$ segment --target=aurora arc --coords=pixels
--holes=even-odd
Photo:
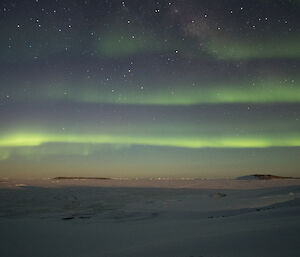
[[[12,135],[9,135],[0,139],[0,147],[22,147],[29,146],[33,147],[48,143],[65,143],[88,144],[104,144],[127,145],[136,145],[159,146],[189,148],[255,148],[278,147],[300,147],[300,135],[297,134],[279,137],[276,136],[272,137],[264,136],[266,137],[257,137],[253,136],[245,137],[202,137],[153,137],[141,137],[118,135],[99,135],[94,134],[92,135],[70,134],[66,135],[58,134],[16,134]]]
[[[300,54],[300,37],[296,36],[290,37],[286,39],[285,37],[281,38],[265,39],[257,40],[251,39],[235,39],[234,37],[224,36],[217,40],[213,38],[208,42],[206,44],[204,48],[206,52],[219,59],[236,60],[266,59],[271,59],[282,58],[295,59],[299,58]]]
[[[256,172],[299,177],[300,158],[300,84],[299,63],[300,59],[299,0],[272,1],[268,0],[246,1],[242,3],[238,1],[192,1],[188,3],[161,1],[83,1],[70,1],[66,3],[46,1],[16,1],[3,5],[0,28],[2,32],[0,46],[0,177],[44,177],[69,175],[135,177],[151,176],[234,177]]]
[[[54,101],[67,101],[79,103],[129,104],[140,105],[181,105],[214,104],[256,103],[258,104],[265,103],[300,103],[300,87],[297,82],[292,80],[288,81],[278,80],[264,80],[266,81],[242,82],[233,82],[230,84],[209,84],[204,87],[195,87],[178,85],[172,90],[168,90],[162,86],[161,89],[148,90],[146,85],[144,90],[139,92],[132,90],[125,90],[119,85],[114,86],[115,89],[113,93],[107,90],[101,89],[95,83],[85,84],[84,91],[80,85],[60,85],[50,88],[45,87],[42,91],[36,90],[36,96],[27,100],[38,102],[42,100]],[[20,93],[19,97],[24,101],[27,97]],[[78,88],[78,91],[71,88]]]

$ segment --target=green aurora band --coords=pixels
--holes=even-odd
[[[205,87],[196,87],[176,85],[173,90],[169,90],[162,86],[156,89],[149,89],[151,85],[145,85],[144,90],[137,89],[137,86],[129,85],[125,89],[120,85],[112,85],[104,89],[93,83],[87,83],[83,89],[82,85],[76,84],[71,85],[67,84],[60,84],[50,87],[44,87],[43,90],[37,89],[35,95],[27,99],[23,92],[13,94],[14,98],[23,101],[53,101],[65,101],[81,103],[129,104],[144,105],[186,105],[209,104],[253,103],[257,104],[266,103],[300,103],[300,87],[297,79],[297,82],[291,79],[286,81],[280,80],[270,80],[254,82],[233,82],[227,85],[210,84]]]
[[[148,29],[140,28],[136,26],[123,26],[119,24],[112,29],[108,31],[102,32],[103,36],[102,36],[100,41],[94,42],[94,47],[98,55],[102,57],[113,58],[127,57],[136,55],[140,54],[151,53],[158,53],[170,51],[172,47],[170,44],[162,40]]]
[[[0,140],[0,147],[14,147],[37,146],[48,143],[65,143],[88,144],[102,144],[125,145],[137,145],[160,146],[172,147],[191,148],[255,148],[278,147],[300,147],[300,134],[295,134],[278,137],[278,136],[269,137],[267,136],[261,137],[257,136],[241,137],[210,137],[206,138],[196,137],[165,137],[161,136],[151,137],[143,137],[115,135],[104,135],[94,134],[90,135],[74,134],[25,134],[19,133],[21,134],[16,134],[8,135],[4,137],[2,136]]]
[[[260,39],[255,40],[251,39],[244,39],[241,37],[237,38],[230,36],[222,36],[217,38],[213,38],[207,42],[204,48],[206,52],[214,56],[219,59],[240,60],[263,59],[273,59],[280,58],[291,59],[295,59],[299,58],[300,54],[300,38],[298,35],[293,37],[289,36],[285,36],[281,35],[281,38],[264,39]]]

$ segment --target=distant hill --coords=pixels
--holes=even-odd
[[[108,180],[112,178],[100,177],[56,177],[52,179],[57,180],[88,180],[86,179],[93,180]]]
[[[254,175],[250,175],[238,177],[235,179],[240,180],[262,180],[279,179],[300,179],[300,178],[292,177],[279,176],[268,174],[252,174]]]

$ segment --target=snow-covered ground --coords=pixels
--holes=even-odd
[[[265,181],[249,180],[160,180],[119,180],[20,180],[0,179],[0,256],[5,257],[25,256],[34,257],[103,257],[118,256],[149,257],[244,257],[273,257],[277,256],[300,257],[300,180],[269,180]]]

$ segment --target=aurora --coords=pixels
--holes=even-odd
[[[51,3],[47,1],[20,1],[16,3],[2,3],[0,29],[0,177],[14,177],[29,176],[41,178],[66,175],[134,177],[168,176],[173,177],[236,177],[251,172],[267,172],[275,175],[298,176],[300,145],[300,85],[299,62],[300,58],[299,15],[299,1],[275,1],[259,0],[243,2],[231,1],[119,1],[72,1]]]
[[[72,135],[36,134],[17,134],[15,135],[8,135],[1,139],[0,140],[0,147],[38,146],[47,143],[73,143],[96,144],[137,145],[163,146],[189,148],[205,148],[209,147],[216,148],[254,148],[277,147],[296,147],[300,146],[300,135],[296,135],[286,136],[281,138],[277,137],[272,138],[268,137],[257,138],[253,137],[245,138],[241,137],[237,138],[232,137],[218,138],[185,138],[151,137],[140,137],[113,135]]]
[[[299,48],[300,41],[300,37],[288,38],[276,38],[264,40],[265,39],[257,40],[236,40],[229,37],[224,37],[223,39],[217,40],[212,40],[207,43],[207,51],[218,58],[223,59],[233,59],[240,60],[255,59],[259,59],[288,58],[295,59],[299,58],[300,54],[300,46]]]
[[[143,90],[135,91],[133,84],[127,84],[125,90],[124,85],[115,83],[109,86],[112,90],[104,89],[95,82],[89,82],[81,84],[59,83],[55,85],[39,87],[34,88],[34,92],[29,98],[22,92],[15,91],[14,96],[15,100],[22,101],[38,102],[45,101],[63,101],[78,103],[92,103],[142,105],[187,105],[210,104],[219,104],[254,103],[258,104],[269,103],[296,103],[300,102],[300,89],[299,84],[300,78],[292,79],[274,78],[270,79],[263,79],[256,81],[234,81],[231,83],[219,83],[205,82],[199,87],[194,87],[189,84],[185,85],[177,82],[172,85],[165,84],[164,80],[150,83],[150,82],[145,83]],[[171,91],[168,87],[172,87]]]

